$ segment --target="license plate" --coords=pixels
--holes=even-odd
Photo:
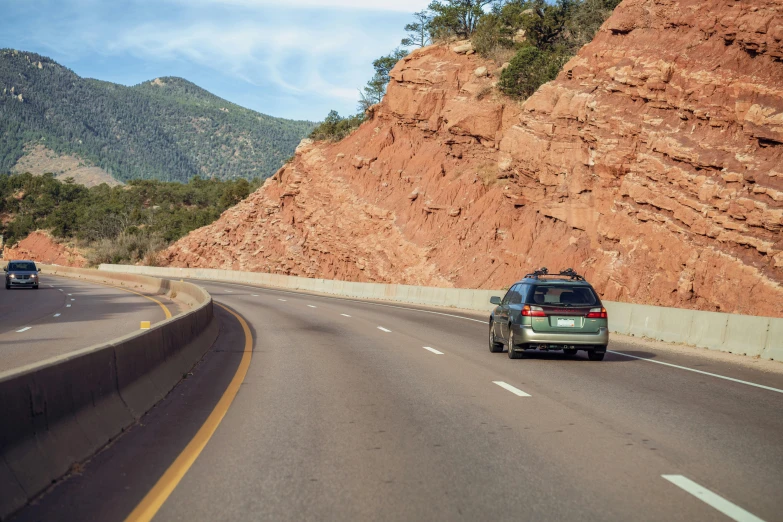
[[[557,318],[557,326],[560,327],[571,327],[571,328],[575,327],[575,319]]]

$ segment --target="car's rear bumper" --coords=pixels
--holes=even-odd
[[[538,332],[534,331],[531,326],[524,325],[514,325],[515,344],[547,344],[566,345],[583,346],[588,345],[605,348],[609,341],[609,333],[607,328],[599,328],[599,333],[584,333],[570,332],[566,333]]]

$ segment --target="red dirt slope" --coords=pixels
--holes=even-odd
[[[294,159],[248,199],[226,212],[217,222],[180,240],[165,254],[169,265],[228,268],[352,280],[482,288],[505,287],[533,267],[572,268],[585,273],[606,299],[783,317],[783,7],[776,1],[737,2],[732,0],[625,0],[595,38],[554,80],[521,105],[496,93],[497,67],[479,58],[456,53],[443,45],[418,50],[395,67],[386,97],[359,130],[338,144],[303,143]]]
[[[55,264],[66,266],[83,267],[87,265],[87,260],[77,251],[65,245],[55,242],[48,233],[41,231],[36,231],[12,247],[5,247],[3,254],[3,260],[6,264],[8,260],[19,259],[24,259],[49,264]]]

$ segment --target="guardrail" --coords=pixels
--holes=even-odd
[[[4,519],[69,471],[73,464],[88,458],[134,423],[167,394],[202,357],[215,341],[219,327],[213,317],[212,297],[202,288],[185,282],[169,281],[143,275],[117,274],[65,267],[43,266],[43,275],[57,275],[129,288],[151,294],[168,295],[189,309],[146,330],[18,369],[0,373],[0,519]]]
[[[612,332],[722,351],[783,361],[783,319],[711,312],[625,303],[603,301],[609,312],[609,327]],[[105,272],[144,274],[162,277],[199,279],[240,283],[329,294],[352,298],[386,300],[412,304],[453,307],[459,309],[489,312],[494,307],[488,303],[491,296],[504,294],[503,290],[483,290],[429,287],[391,284],[366,283],[214,269],[128,266],[124,265],[101,265],[100,270]]]

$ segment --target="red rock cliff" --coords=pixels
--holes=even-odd
[[[783,7],[778,1],[690,0],[625,0],[591,43],[566,65],[560,76],[521,105],[496,93],[497,67],[474,56],[461,55],[442,45],[416,51],[395,67],[386,97],[358,131],[338,144],[302,143],[295,157],[259,190],[213,223],[178,242],[166,253],[170,265],[227,268],[353,280],[464,287],[496,288],[508,285],[533,267],[574,268],[585,273],[606,299],[783,317]]]

